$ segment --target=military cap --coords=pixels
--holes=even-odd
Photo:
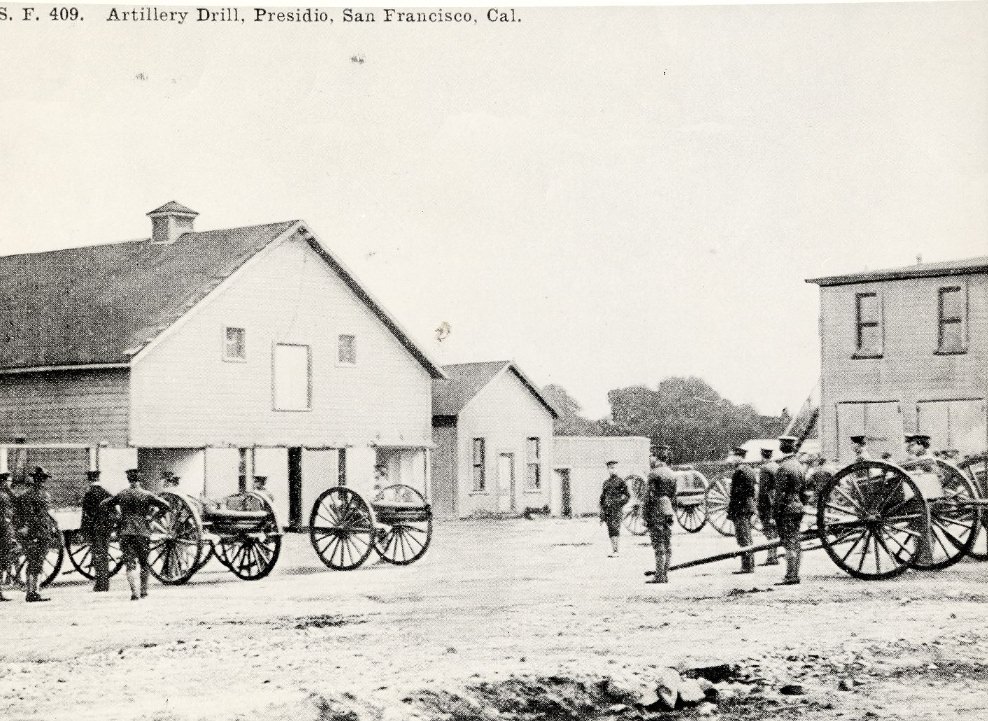
[[[774,453],[774,449],[770,448],[762,448],[761,453],[762,457],[766,459],[770,459]]]
[[[862,445],[866,444],[867,440],[866,436],[862,435],[855,435],[850,437],[850,441],[855,444]]]
[[[794,443],[798,441],[798,438],[794,436],[780,436],[778,439],[780,444],[786,442]]]
[[[128,480],[135,479],[139,479],[140,475],[140,470],[136,468],[130,468],[125,471],[126,476]]]
[[[36,480],[44,480],[50,478],[50,475],[46,469],[40,466],[36,466],[32,471],[30,475],[31,478]]]
[[[98,470],[90,470],[86,472],[87,480],[91,481],[95,481],[100,479],[101,472]]]
[[[747,450],[741,446],[737,446],[732,449],[732,453],[733,453],[742,457],[746,456]]]
[[[906,437],[907,442],[914,442],[924,446],[925,447],[929,447],[931,442],[931,437],[927,434],[914,434]]]
[[[609,460],[604,464],[609,467],[618,464],[618,460]]]
[[[0,472],[0,482],[3,482],[9,480],[11,476],[10,472],[6,471],[2,471],[4,472]]]
[[[267,483],[267,476],[261,475],[254,475],[253,478],[253,483],[263,485]]]

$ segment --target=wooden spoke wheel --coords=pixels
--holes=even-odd
[[[431,542],[433,525],[431,506],[419,491],[402,483],[384,487],[373,503],[375,522],[374,547],[381,559],[395,565],[408,565],[423,557]]]
[[[868,580],[891,578],[906,572],[920,551],[924,525],[928,516],[928,508],[917,485],[904,469],[889,463],[868,460],[855,463],[842,469],[819,490],[817,508],[817,524],[823,547],[834,562],[852,577]]]
[[[630,506],[629,510],[624,513],[622,523],[626,530],[633,535],[638,536],[642,536],[647,533],[647,529],[644,518],[642,503],[635,503]]]
[[[907,472],[920,474],[940,487],[941,495],[927,498],[930,515],[930,542],[928,552],[920,552],[912,561],[913,567],[923,570],[941,570],[956,563],[969,554],[983,528],[981,510],[971,502],[979,497],[976,486],[958,467],[947,461],[931,457],[910,461],[902,466]]]
[[[684,505],[676,505],[675,510],[676,518],[680,526],[690,533],[697,533],[704,527],[707,522],[707,517],[706,510],[703,503],[698,504]]]
[[[313,506],[309,521],[310,542],[324,564],[335,570],[351,570],[360,566],[367,558],[374,546],[374,521],[370,506],[354,491],[345,487],[334,487],[322,492]]]
[[[730,494],[731,480],[726,477],[720,477],[712,482],[706,491],[705,498],[706,517],[711,526],[719,533],[726,536],[734,537],[734,524],[727,516],[727,511]]]
[[[58,575],[64,562],[65,550],[63,543],[63,536],[54,517],[49,516],[51,529],[49,546],[44,558],[42,570],[39,579],[41,587],[46,587],[51,584]],[[10,555],[8,559],[8,566],[4,574],[3,585],[20,588],[24,588],[26,584],[26,568],[27,560],[22,546],[18,541],[18,545]]]
[[[149,544],[148,565],[150,572],[161,582],[168,585],[180,585],[186,583],[201,566],[204,544],[202,523],[198,510],[190,501],[181,495],[164,491],[161,495],[171,507],[151,521],[152,536]]]
[[[244,510],[267,511],[268,517],[252,528],[237,530],[231,533],[225,532],[211,545],[218,560],[229,570],[242,580],[259,580],[269,575],[274,568],[280,555],[282,540],[281,533],[273,507],[267,499],[255,492],[248,495]]]
[[[91,544],[88,538],[79,530],[65,532],[65,544],[68,557],[71,564],[81,575],[90,580],[95,580],[96,574],[93,565],[93,560]],[[108,577],[112,577],[118,573],[123,566],[123,559],[119,541],[116,534],[112,534],[108,546]]]
[[[980,499],[988,498],[988,453],[982,453],[965,459],[957,465],[964,472],[973,483]],[[977,560],[988,560],[988,509],[982,509],[980,515],[980,522],[975,540],[967,554]]]

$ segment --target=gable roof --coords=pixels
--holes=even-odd
[[[930,263],[920,263],[908,266],[849,274],[807,279],[807,283],[817,284],[822,287],[829,286],[855,284],[876,281],[928,277],[936,277],[949,276],[988,272],[988,256],[981,256],[972,258]]]
[[[185,233],[170,244],[152,243],[149,239],[53,251],[0,257],[0,370],[103,365],[125,365],[143,348],[182,317],[259,252],[290,232],[301,234],[435,379],[444,377],[440,368],[423,353],[385,310],[359,284],[351,273],[309,233],[302,221],[295,220],[256,226]]]
[[[554,407],[512,361],[498,361],[455,364],[442,366],[448,379],[433,381],[433,416],[457,416],[467,404],[497,377],[502,374],[512,372],[532,394],[540,404],[546,408],[554,419],[559,417],[559,413]]]

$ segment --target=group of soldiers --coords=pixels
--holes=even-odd
[[[87,471],[88,487],[83,497],[80,533],[90,545],[95,592],[109,592],[109,549],[114,533],[119,541],[132,601],[147,598],[150,571],[149,556],[153,519],[170,508],[168,501],[142,487],[142,472],[137,469],[128,469],[125,473],[129,486],[114,495],[104,487],[99,470]],[[50,474],[40,466],[11,484],[11,473],[0,473],[0,569],[11,575],[18,548],[24,558],[26,602],[42,602],[51,600],[41,595],[40,588],[45,557],[54,543],[61,543],[50,514],[50,496],[45,486]],[[254,476],[254,491],[273,501],[264,476]],[[179,477],[167,472],[162,475],[162,489],[174,491],[180,484]],[[0,589],[0,601],[12,600],[5,597]]]

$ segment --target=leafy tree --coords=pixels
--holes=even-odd
[[[588,419],[581,415],[582,407],[562,386],[551,384],[542,388],[542,393],[546,398],[556,409],[559,416],[554,422],[554,434],[563,436],[568,435],[602,435],[599,423]]]

